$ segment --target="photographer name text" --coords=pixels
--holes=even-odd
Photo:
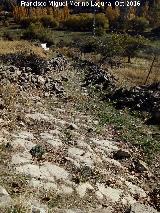
[[[34,1],[30,2],[26,1],[20,1],[20,6],[25,7],[63,7],[68,6],[83,7],[99,7],[112,6],[112,3],[109,1],[103,1],[99,2],[95,1],[77,1],[71,0],[69,1],[50,1],[46,2],[42,1]],[[141,5],[140,1],[129,1],[123,0],[125,1],[115,1],[114,5],[118,7],[131,7],[135,6],[136,7]]]

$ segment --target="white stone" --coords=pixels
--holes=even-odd
[[[129,195],[126,196],[122,198],[124,199],[120,200],[123,202],[121,203],[125,205],[129,204],[131,205],[132,204],[133,204],[137,202],[134,198]]]
[[[49,140],[45,141],[55,147],[58,147],[63,145],[61,140],[56,138],[52,140]]]
[[[58,189],[58,187],[56,183],[50,182],[43,182],[42,180],[38,180],[34,178],[32,178],[29,184],[31,187],[37,188],[41,188],[48,191],[50,190],[54,190],[57,191]]]
[[[130,213],[157,213],[159,212],[152,207],[147,205],[146,205],[138,203],[136,203],[131,206],[131,210]]]
[[[63,145],[61,140],[58,138],[56,137],[58,136],[55,136],[49,133],[45,132],[40,134],[42,139],[43,139],[48,143],[55,147],[58,147]]]
[[[60,186],[61,190],[60,188],[60,193],[65,194],[69,194],[73,193],[74,190],[70,187],[68,186],[62,185]]]
[[[1,186],[0,187],[0,207],[10,206],[9,205],[11,204],[12,200],[10,196],[6,190],[6,189]]]
[[[32,162],[32,158],[30,154],[28,152],[24,152],[22,153],[17,153],[12,156],[12,161],[11,159],[12,164],[18,165],[22,164],[31,163]]]
[[[69,180],[69,173],[64,169],[48,162],[46,162],[41,166],[30,164],[28,164],[22,165],[16,168],[16,170],[19,174],[20,173],[31,176],[31,177],[38,178],[50,181],[55,181],[55,177],[58,181],[58,179]]]
[[[87,188],[88,189],[93,190],[95,189],[91,186],[91,183],[90,185],[87,181],[86,183],[83,183],[79,185],[76,189],[76,190],[80,197],[84,197],[86,193]]]
[[[78,157],[83,155],[85,152],[83,149],[78,149],[80,148],[72,147],[74,148],[69,148],[68,150],[68,154],[71,155],[71,156],[76,158],[78,155]]]
[[[146,197],[147,195],[145,191],[143,189],[136,185],[128,181],[125,181],[125,183],[127,186],[130,192],[135,195],[137,194],[141,197]]]
[[[53,135],[47,132],[43,132],[45,133],[40,133],[41,138],[46,140],[47,139],[53,139],[55,137]]]
[[[13,134],[13,137],[24,139],[29,140],[33,140],[34,138],[33,134],[30,132],[25,131],[21,131],[21,132],[16,133],[18,134]]]
[[[120,162],[117,161],[113,159],[109,158],[105,158],[105,156],[103,156],[103,160],[118,167],[124,168],[123,167]]]
[[[14,148],[23,147],[26,151],[29,150],[27,151],[31,150],[31,149],[35,144],[32,142],[28,140],[19,138],[16,138],[16,139],[12,141],[12,145]]]
[[[25,116],[34,120],[38,120],[39,121],[44,120],[48,122],[54,121],[53,120],[53,116],[50,114],[46,114],[38,113],[39,112],[35,113],[28,114]]]
[[[101,140],[94,138],[92,138],[91,141],[92,142],[98,145],[98,147],[99,145],[101,149],[106,148],[107,148],[108,151],[114,151],[120,149],[116,146],[115,142],[107,140]]]
[[[100,191],[96,191],[95,194],[99,200],[102,200],[104,196],[103,195]]]
[[[92,159],[92,153],[88,152],[85,153],[85,151],[81,149],[73,147],[74,148],[69,148],[68,151],[69,156],[75,158],[77,160],[79,161],[77,162],[83,163],[88,166],[91,167],[92,167],[94,163]]]
[[[120,197],[123,193],[123,191],[119,189],[115,189],[110,187],[105,188],[104,184],[97,183],[97,186],[100,192],[109,199],[113,202],[117,202],[120,198]]]

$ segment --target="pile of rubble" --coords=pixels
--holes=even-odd
[[[92,62],[86,61],[81,61],[80,69],[81,68],[86,68],[87,72],[85,72],[85,77],[83,86],[93,86],[97,88],[100,88],[105,94],[105,98],[103,99],[107,100],[112,101],[115,105],[117,109],[122,109],[126,107],[131,109],[134,110],[143,111],[148,113],[152,116],[151,117],[147,122],[149,124],[160,124],[160,82],[149,85],[138,86],[130,88],[131,89],[121,88],[117,89],[116,86],[116,81],[113,75],[112,75],[107,71],[103,70],[100,66],[96,65]]]
[[[134,87],[128,90],[126,89],[121,88],[116,90],[114,93],[106,97],[108,98],[112,101],[114,101],[117,108],[120,109],[127,107],[132,109],[135,110],[144,111],[150,113],[152,117],[151,118],[149,122],[153,124],[159,124],[160,122],[160,83],[154,83],[150,85],[146,85],[139,87]]]
[[[115,87],[115,80],[114,76],[104,70],[99,66],[94,64],[95,63],[89,62],[87,63],[85,60],[83,63],[88,66],[88,72],[86,73],[84,81],[85,81],[84,85],[82,86],[88,86],[90,85],[99,87],[103,89],[106,89],[110,87],[113,88]]]
[[[53,78],[53,72],[58,71],[58,72],[62,71],[67,68],[68,64],[68,62],[65,57],[59,54],[58,56],[49,60],[46,60],[37,56],[33,54],[28,55],[22,54],[10,54],[8,55],[0,56],[0,83],[4,85],[4,84],[9,83],[16,83],[20,86],[21,90],[23,90],[29,88],[42,88],[44,92],[48,94],[57,93],[63,93],[63,91],[62,82]]]

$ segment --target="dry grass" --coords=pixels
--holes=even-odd
[[[34,53],[39,56],[44,57],[45,57],[46,59],[47,55],[42,48],[37,46],[30,42],[22,40],[20,41],[8,41],[0,40],[0,53],[1,55],[5,54],[21,52],[32,53],[30,52]]]
[[[18,87],[19,86],[17,86],[13,84],[9,83],[6,85],[1,85],[0,88],[0,96],[2,101],[2,105],[1,116],[5,121],[9,121],[7,125],[9,130],[14,130],[17,128],[17,124],[19,120],[24,120],[24,109],[32,106],[32,103],[28,97],[26,93],[20,91]]]
[[[118,84],[121,86],[125,86],[124,85],[129,87],[132,86],[143,85],[146,79],[152,63],[152,60],[145,59],[139,58],[134,58],[136,59],[132,59],[132,63],[130,64],[126,63],[125,62],[123,67],[116,69],[112,69],[111,72],[116,76],[118,80]],[[157,59],[155,63],[148,79],[147,83],[160,82],[160,63],[158,59]]]

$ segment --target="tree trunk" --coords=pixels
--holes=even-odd
[[[128,63],[131,63],[131,57],[132,56],[128,55]]]

